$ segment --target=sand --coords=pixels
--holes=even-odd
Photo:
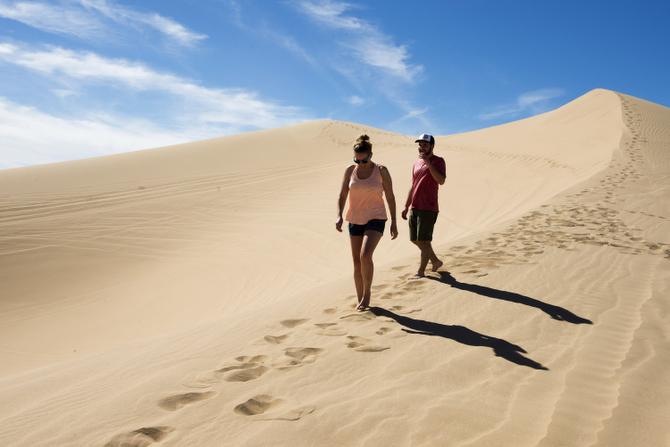
[[[593,446],[670,445],[670,268],[670,108],[598,88],[553,111],[513,123],[437,139],[436,153],[447,160],[447,183],[440,189],[440,212],[433,245],[445,264],[443,271],[415,281],[418,252],[408,241],[406,223],[401,221],[399,238],[391,242],[387,232],[375,254],[376,273],[371,312],[356,313],[348,237],[334,230],[338,189],[356,136],[368,132],[374,145],[374,160],[390,168],[398,204],[404,204],[416,151],[413,138],[353,123],[322,121],[169,147],[75,161],[0,171],[0,446]]]

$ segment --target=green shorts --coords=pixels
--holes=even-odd
[[[409,215],[409,227],[410,241],[432,241],[433,228],[437,218],[438,212],[435,211],[419,210],[411,208]]]

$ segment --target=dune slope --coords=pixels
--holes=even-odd
[[[435,244],[449,271],[418,281],[410,279],[417,257],[402,225],[399,240],[384,238],[376,254],[377,271],[373,312],[354,314],[347,236],[333,231],[336,196],[354,139],[362,132],[372,136],[375,160],[390,167],[399,205],[404,202],[415,152],[412,138],[350,123],[325,121],[147,151],[0,172],[0,272],[3,289],[0,305],[3,362],[0,366],[0,442],[4,445],[347,445],[663,445],[670,441],[670,382],[662,368],[670,362],[670,324],[670,109],[599,88],[552,112],[502,126],[439,138],[436,152],[447,159],[448,179],[443,191]]]

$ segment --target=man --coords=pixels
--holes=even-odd
[[[412,185],[408,194],[404,210],[401,215],[403,219],[407,220],[409,210],[409,218],[410,240],[421,249],[421,261],[416,276],[421,277],[425,276],[425,270],[429,261],[432,263],[432,271],[437,271],[444,264],[436,256],[431,245],[433,229],[439,211],[438,202],[438,186],[444,184],[446,176],[446,165],[444,159],[433,154],[435,139],[431,134],[421,134],[417,140],[419,157],[414,163],[412,171]]]

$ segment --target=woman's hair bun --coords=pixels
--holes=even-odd
[[[357,152],[370,152],[372,149],[372,145],[370,142],[370,138],[368,135],[364,134],[358,137],[355,144],[354,145],[354,150]]]

